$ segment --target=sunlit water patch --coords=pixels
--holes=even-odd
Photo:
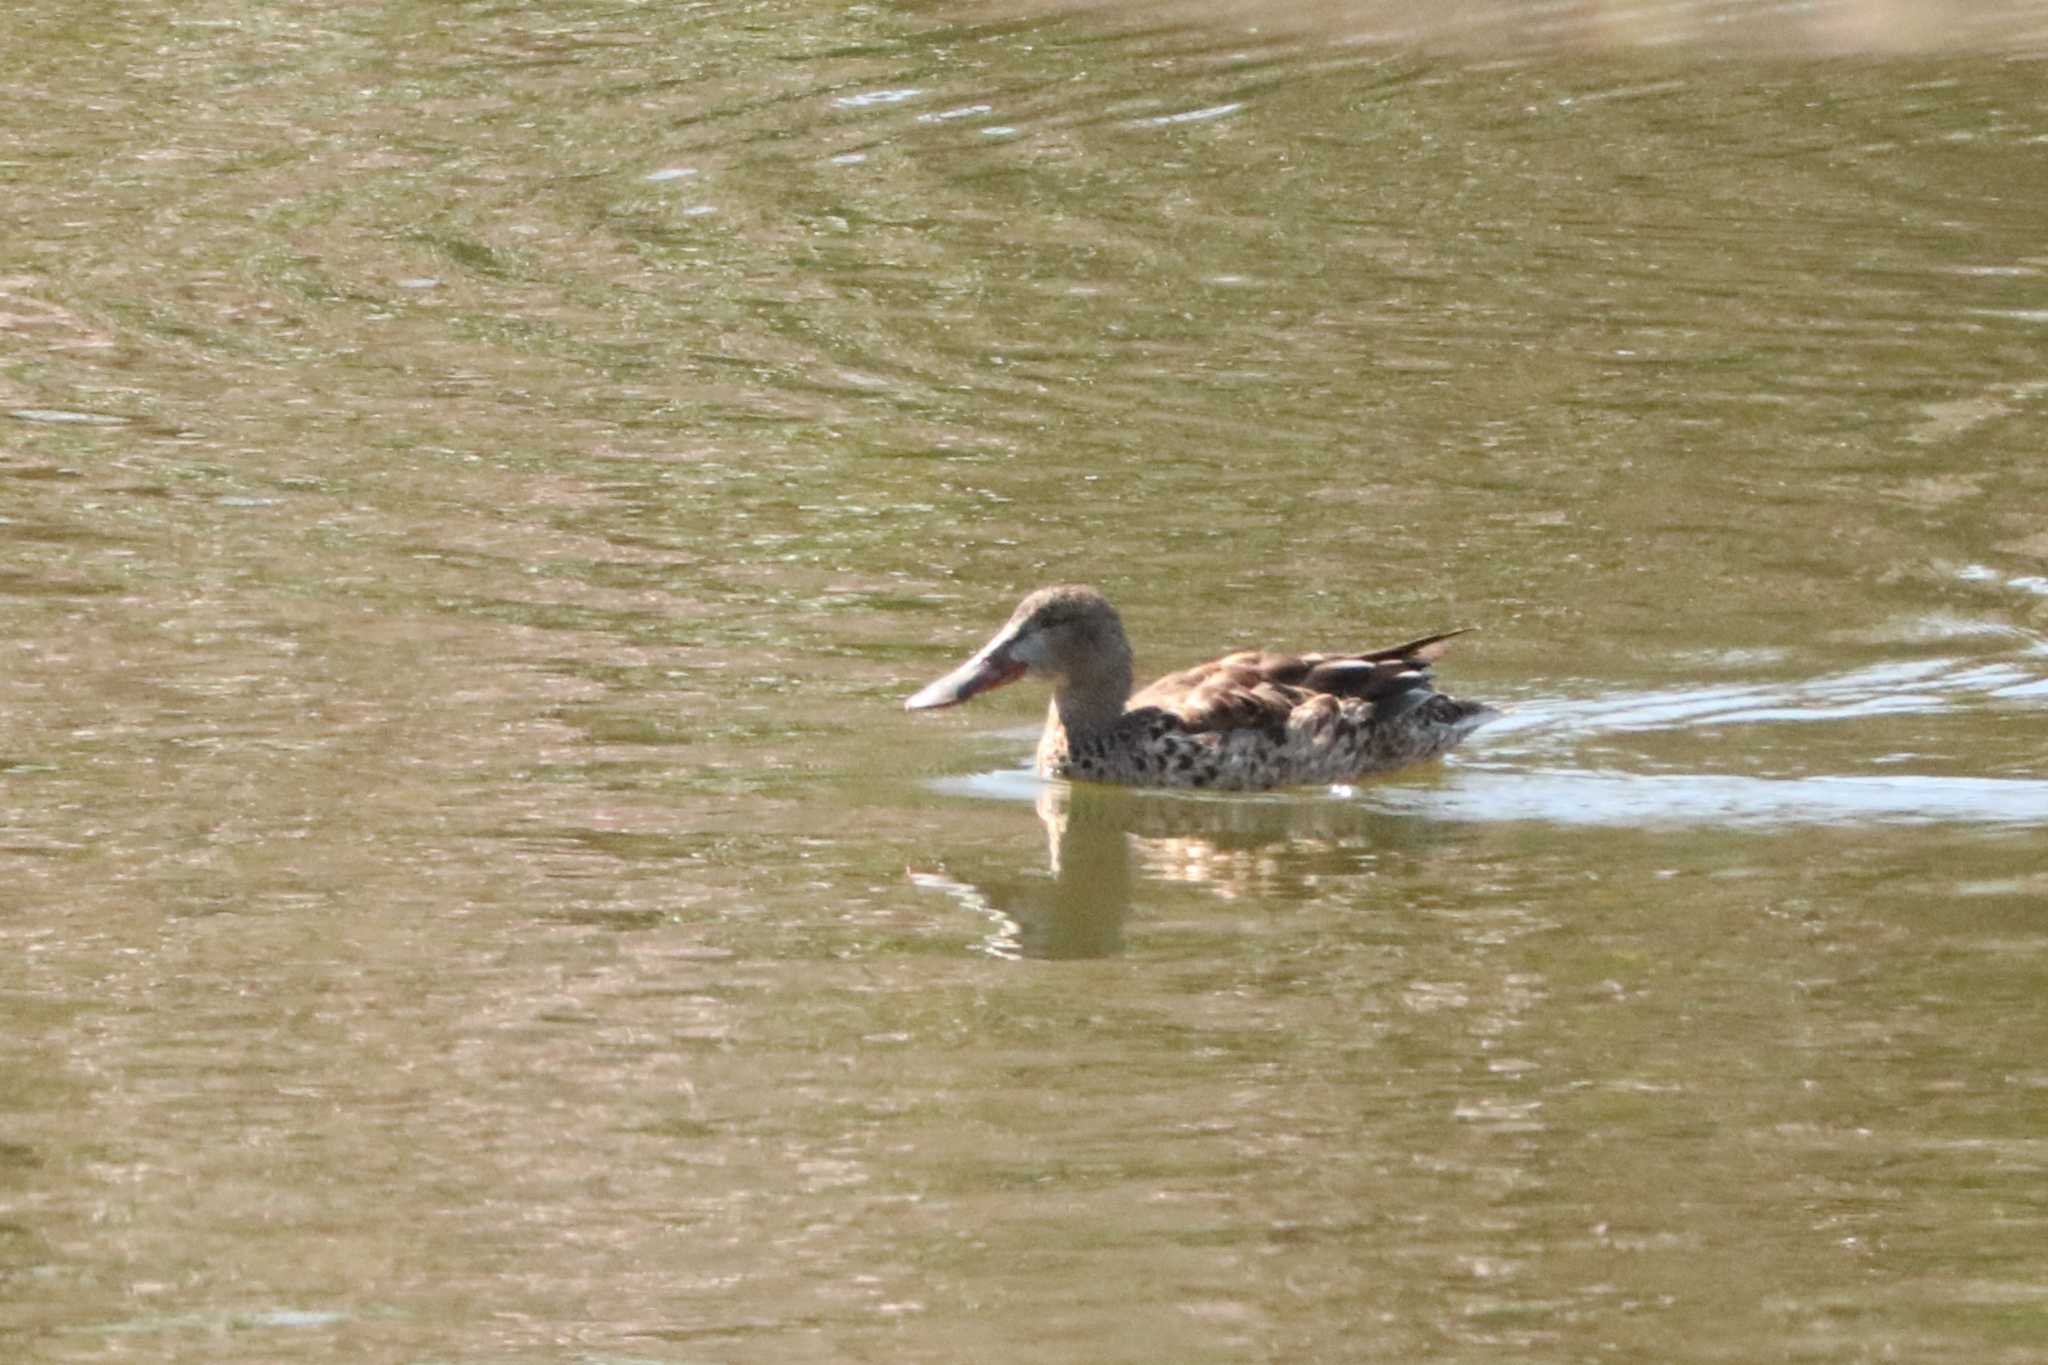
[[[2022,699],[2040,695],[2048,682],[2035,672],[2011,663],[1929,659],[1887,663],[1791,683],[1747,683],[1612,693],[1588,699],[1519,704],[1486,729],[1487,748],[1496,759],[1504,753],[1556,753],[1593,735],[1784,722],[1822,722],[1937,713],[1989,698]]]
[[[1562,825],[1599,825],[1623,827],[1764,826],[1942,822],[2015,826],[2048,823],[2048,781],[1920,776],[1826,776],[1780,779],[1719,775],[1646,774],[1576,769],[1494,769],[1467,765],[1456,783],[1440,789],[1372,788],[1362,798],[1381,809],[1450,820],[1547,822]]]
[[[1216,801],[1319,802],[1335,797],[1388,813],[1456,821],[1533,821],[1567,825],[1656,828],[1700,825],[1765,827],[1809,824],[1952,823],[2010,826],[2048,824],[2048,780],[1949,777],[1906,774],[1875,776],[1834,775],[1781,779],[1722,774],[1637,773],[1582,768],[1528,767],[1451,760],[1449,781],[1425,786],[1389,782],[1334,788],[1320,795],[1214,797]],[[940,792],[986,800],[1030,801],[1044,783],[1025,770],[1000,770],[938,780],[931,785]]]
[[[1983,564],[1970,564],[1957,571],[1957,577],[1964,582],[1987,583],[2013,591],[2039,597],[2048,597],[2048,575],[2008,575]]]

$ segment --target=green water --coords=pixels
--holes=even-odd
[[[0,1002],[0,1356],[27,1361],[2032,1361],[2048,1356],[2048,463],[2048,10],[2036,5],[1318,6],[1287,21],[1221,5],[1105,11],[940,5],[61,5],[29,0],[0,29]],[[1034,585],[1093,581],[1117,600],[1147,674],[1243,645],[1362,647],[1477,624],[1439,668],[1447,689],[1512,708],[1444,765],[1350,789],[1228,799],[1044,788],[1021,773],[1045,699],[1024,685],[939,716],[905,716],[900,699],[972,650]]]

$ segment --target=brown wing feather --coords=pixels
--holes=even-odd
[[[1130,709],[1153,708],[1175,715],[1188,730],[1203,732],[1245,728],[1284,729],[1294,709],[1325,696],[1372,702],[1375,713],[1403,711],[1429,694],[1428,666],[1445,651],[1446,643],[1463,630],[1425,637],[1402,645],[1358,655],[1288,655],[1259,651],[1240,652],[1157,679],[1130,699]]]

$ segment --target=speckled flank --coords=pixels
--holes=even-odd
[[[1494,713],[1493,708],[1432,692],[1428,700],[1397,721],[1376,722],[1368,705],[1323,696],[1295,708],[1280,734],[1268,730],[1188,731],[1176,717],[1152,707],[1128,711],[1114,729],[1071,743],[1053,707],[1037,750],[1036,768],[1040,776],[1125,785],[1255,791],[1281,786],[1340,783],[1438,758]]]

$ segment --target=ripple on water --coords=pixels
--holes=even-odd
[[[1494,770],[1467,766],[1454,784],[1434,789],[1372,788],[1366,799],[1385,809],[1455,821],[1532,821],[1556,824],[1624,827],[1771,826],[1948,823],[2003,826],[2048,824],[2048,781],[1917,776],[1823,776],[1781,779],[1729,775],[1647,774],[1577,769]]]

